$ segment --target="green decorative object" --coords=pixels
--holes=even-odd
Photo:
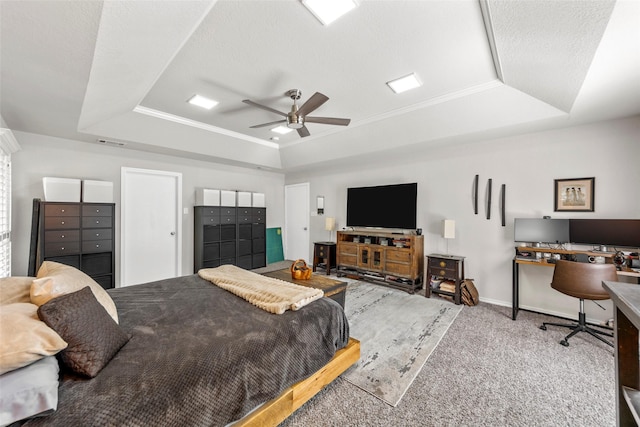
[[[282,241],[282,231],[280,227],[274,228],[266,228],[266,246],[267,264],[269,264],[284,260],[283,246]]]

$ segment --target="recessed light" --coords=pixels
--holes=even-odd
[[[197,94],[194,94],[187,102],[189,103],[200,107],[209,110],[211,109],[218,104],[218,101],[213,100]]]
[[[276,127],[271,129],[271,131],[283,135],[293,131],[293,129],[285,127],[286,126],[278,126]]]
[[[303,5],[325,26],[329,24],[356,7],[359,4],[354,0],[302,0]]]
[[[412,74],[387,82],[387,85],[396,93],[400,93],[422,86],[422,83],[418,79],[414,72]]]
[[[279,141],[280,138],[276,136],[269,138],[273,141]]]

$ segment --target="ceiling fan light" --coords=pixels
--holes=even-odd
[[[418,79],[415,73],[413,73],[406,76],[390,81],[386,83],[391,89],[395,93],[400,93],[422,86],[422,83]]]
[[[293,131],[293,129],[283,126],[278,126],[276,127],[271,129],[271,131],[283,135]]]
[[[213,100],[197,94],[196,94],[187,100],[188,104],[189,103],[200,107],[209,110],[216,106],[218,103],[218,101]]]
[[[302,0],[303,5],[324,25],[326,26],[351,10],[355,8],[358,4],[355,0]]]
[[[287,127],[291,129],[299,129],[303,127],[304,127],[304,117],[300,116],[296,116],[292,117],[291,115],[287,117]]]

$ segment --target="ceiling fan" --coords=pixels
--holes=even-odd
[[[297,89],[291,89],[285,93],[293,100],[293,104],[289,113],[284,113],[269,107],[257,103],[247,99],[243,100],[242,102],[277,114],[285,117],[285,119],[267,123],[252,126],[249,128],[257,128],[281,124],[286,124],[287,128],[296,129],[301,138],[311,135],[304,123],[315,123],[345,126],[349,125],[351,119],[324,117],[306,116],[330,99],[324,94],[317,92],[306,101],[302,106],[298,107],[296,102],[301,96],[301,91]]]

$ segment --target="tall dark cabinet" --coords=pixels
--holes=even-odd
[[[226,264],[232,264],[247,269],[252,269],[266,266],[266,209],[253,207],[195,206],[194,211],[194,273],[203,268],[211,268]]]
[[[34,201],[34,216],[38,219],[33,223],[35,229],[32,233],[35,240],[35,261],[29,268],[31,275],[35,275],[41,264],[47,260],[70,265],[79,269],[91,277],[99,284],[106,289],[115,287],[115,203],[92,203],[50,202]]]

